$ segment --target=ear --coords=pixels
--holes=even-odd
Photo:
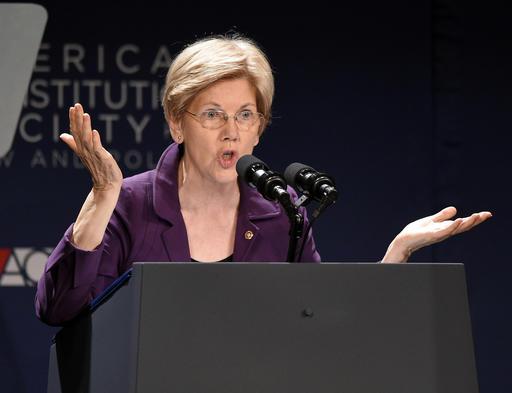
[[[184,137],[183,139],[183,134],[181,126],[181,122],[176,120],[172,118],[168,120],[168,124],[170,131],[171,136],[174,141],[179,144],[183,143]]]

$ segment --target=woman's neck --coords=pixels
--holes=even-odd
[[[181,209],[189,212],[196,212],[198,211],[207,212],[211,209],[213,211],[225,211],[225,209],[233,210],[238,208],[240,197],[239,189],[237,181],[229,183],[218,183],[204,177],[192,170],[188,170],[185,158],[180,159],[178,175],[179,195]]]

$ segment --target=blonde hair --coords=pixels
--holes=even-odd
[[[162,104],[167,121],[181,119],[187,107],[197,94],[217,81],[245,77],[254,87],[256,91],[256,102],[258,110],[264,115],[264,121],[260,129],[260,134],[270,122],[271,116],[271,108],[274,92],[274,81],[271,68],[266,56],[254,41],[236,34],[231,36],[215,36],[202,39],[186,47],[172,62],[168,70],[162,96]]]

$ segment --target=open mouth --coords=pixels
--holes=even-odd
[[[227,160],[233,159],[232,158],[234,154],[234,152],[232,151],[227,151],[222,154],[222,159]]]
[[[225,150],[221,153],[219,161],[222,167],[225,168],[229,168],[233,166],[236,162],[237,158],[237,153],[233,150]]]

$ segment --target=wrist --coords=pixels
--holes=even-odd
[[[122,183],[110,183],[108,186],[100,188],[96,187],[92,188],[89,196],[95,203],[99,203],[112,202],[117,203],[121,189]]]
[[[74,224],[71,236],[71,241],[78,249],[89,251],[94,250],[102,241],[106,228],[114,210],[118,200],[120,192],[120,187],[111,187],[110,189],[98,190],[93,188],[87,197],[82,207]]]
[[[396,237],[390,244],[387,249],[386,253],[381,262],[384,263],[402,263],[407,262],[411,255],[413,251],[405,245],[403,243],[400,238]]]

